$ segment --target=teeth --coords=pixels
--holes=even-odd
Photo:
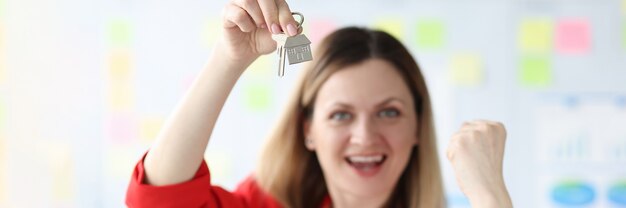
[[[378,155],[376,156],[352,156],[347,158],[352,162],[357,163],[367,163],[378,162],[382,161],[383,157],[382,155]]]

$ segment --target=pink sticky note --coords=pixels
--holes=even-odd
[[[337,27],[335,23],[329,20],[314,20],[309,23],[310,30],[306,31],[307,35],[310,35],[310,39],[312,43],[318,43],[326,36],[334,31]]]
[[[558,52],[566,54],[582,54],[586,53],[590,50],[591,38],[591,33],[590,28],[589,21],[585,19],[567,19],[559,22],[556,29],[556,48]]]
[[[127,143],[136,138],[137,136],[137,128],[136,123],[132,115],[125,113],[113,113],[109,116],[108,129],[108,135],[111,140],[116,143]]]

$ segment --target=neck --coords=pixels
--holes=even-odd
[[[332,200],[332,208],[349,208],[353,207],[366,208],[376,208],[383,207],[387,201],[388,198],[390,197],[391,191],[388,191],[384,194],[380,194],[369,196],[356,195],[348,192],[340,190],[336,187],[328,187],[329,194]]]

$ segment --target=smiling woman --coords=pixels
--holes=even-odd
[[[306,67],[297,90],[290,101],[287,110],[264,149],[258,168],[257,179],[261,185],[282,202],[290,207],[304,207],[314,204],[330,194],[334,203],[344,202],[344,208],[348,205],[360,207],[374,206],[397,207],[442,207],[444,200],[435,142],[429,96],[424,80],[416,63],[403,45],[387,33],[358,28],[344,28],[329,35],[316,50],[315,61]]]
[[[385,32],[353,27],[339,29],[325,38],[314,53],[314,61],[307,65],[281,118],[266,142],[256,172],[232,192],[211,185],[211,178],[207,165],[202,159],[215,122],[230,91],[243,72],[260,55],[272,52],[277,45],[269,36],[286,30],[290,36],[296,35],[295,22],[284,0],[260,0],[256,1],[235,1],[227,5],[225,11],[224,36],[211,56],[207,67],[198,78],[145,157],[137,164],[128,190],[126,202],[129,207],[354,207],[445,207],[434,129],[430,96],[419,67],[406,48],[396,39]],[[502,176],[502,160],[506,133],[502,124],[489,121],[474,121],[466,123],[452,139],[447,154],[454,168],[461,188],[475,207],[512,207]]]

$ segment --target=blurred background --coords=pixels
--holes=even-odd
[[[516,207],[626,207],[626,0],[516,1],[474,0],[465,1],[403,0],[341,1],[322,0],[318,1],[289,1],[291,9],[305,14],[304,32],[315,45],[328,33],[339,27],[355,25],[383,29],[398,38],[409,48],[421,67],[432,95],[447,199],[450,207],[469,207],[468,201],[459,190],[444,154],[450,137],[464,121],[474,119],[500,120],[506,124],[508,132],[504,169],[506,182]],[[124,207],[124,196],[134,165],[150,146],[159,130],[205,62],[220,34],[221,10],[227,1],[103,0],[0,0],[0,207]],[[277,78],[277,56],[272,53],[257,60],[237,83],[224,108],[205,157],[211,169],[214,183],[231,190],[253,170],[260,147],[286,100],[301,65],[288,66],[285,77]]]

